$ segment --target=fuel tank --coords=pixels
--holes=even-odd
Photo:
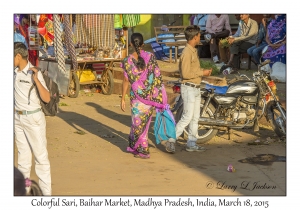
[[[226,95],[236,94],[241,95],[254,95],[258,92],[259,88],[255,82],[247,80],[239,80],[229,85],[228,89],[226,93]]]
[[[244,103],[251,104],[255,104],[257,100],[257,94],[259,90],[259,88],[255,82],[247,80],[239,80],[229,85],[225,95],[215,95],[214,98],[215,102],[216,102],[221,105],[231,106],[235,104],[238,97],[242,95],[242,100]]]

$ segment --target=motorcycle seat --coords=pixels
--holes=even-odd
[[[228,87],[229,86],[217,86],[206,84],[205,87],[205,89],[214,89],[214,93],[218,94],[219,95],[225,95],[227,91]]]

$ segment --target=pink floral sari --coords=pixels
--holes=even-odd
[[[122,66],[124,70],[124,75],[129,81],[131,85],[130,95],[131,107],[132,124],[129,137],[129,145],[126,150],[136,155],[143,158],[149,158],[150,156],[148,144],[148,132],[151,121],[153,110],[156,108],[164,108],[167,104],[167,97],[158,65],[153,54],[141,50],[140,56],[145,60],[146,67],[142,70],[139,70],[136,65],[136,60],[130,55],[123,60]]]

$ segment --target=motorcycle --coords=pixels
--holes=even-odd
[[[276,85],[271,79],[269,73],[261,70],[262,67],[271,61],[267,60],[266,61],[258,65],[258,71],[253,73],[252,79],[245,75],[240,75],[230,82],[225,93],[220,93],[217,86],[214,88],[207,88],[207,83],[201,83],[200,92],[201,90],[201,107],[198,130],[197,143],[206,143],[216,135],[219,131],[224,129],[228,131],[228,139],[230,139],[231,129],[253,128],[255,132],[259,131],[258,120],[264,115],[277,135],[281,138],[285,138],[286,134],[286,112],[280,103],[276,93]],[[174,114],[176,123],[180,120],[183,110],[183,101],[180,94],[175,100],[175,103],[171,110]],[[170,81],[169,84],[174,84],[173,89],[173,93],[180,93],[180,81]],[[184,139],[187,139],[187,127],[183,133]]]

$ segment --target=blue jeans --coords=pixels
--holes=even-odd
[[[256,45],[253,46],[248,49],[247,52],[250,56],[254,58],[254,60],[258,65],[260,62],[261,53],[264,47],[268,45],[267,44],[266,42],[262,42],[257,48]]]
[[[189,125],[188,130],[188,137],[187,146],[191,147],[196,145],[197,138],[198,134],[198,123],[200,115],[200,109],[201,97],[200,88],[196,88],[188,86],[187,86],[183,84],[181,86],[181,96],[183,100],[183,113],[180,120],[179,121],[176,126],[176,138],[177,140],[182,133],[185,128],[185,127]]]

